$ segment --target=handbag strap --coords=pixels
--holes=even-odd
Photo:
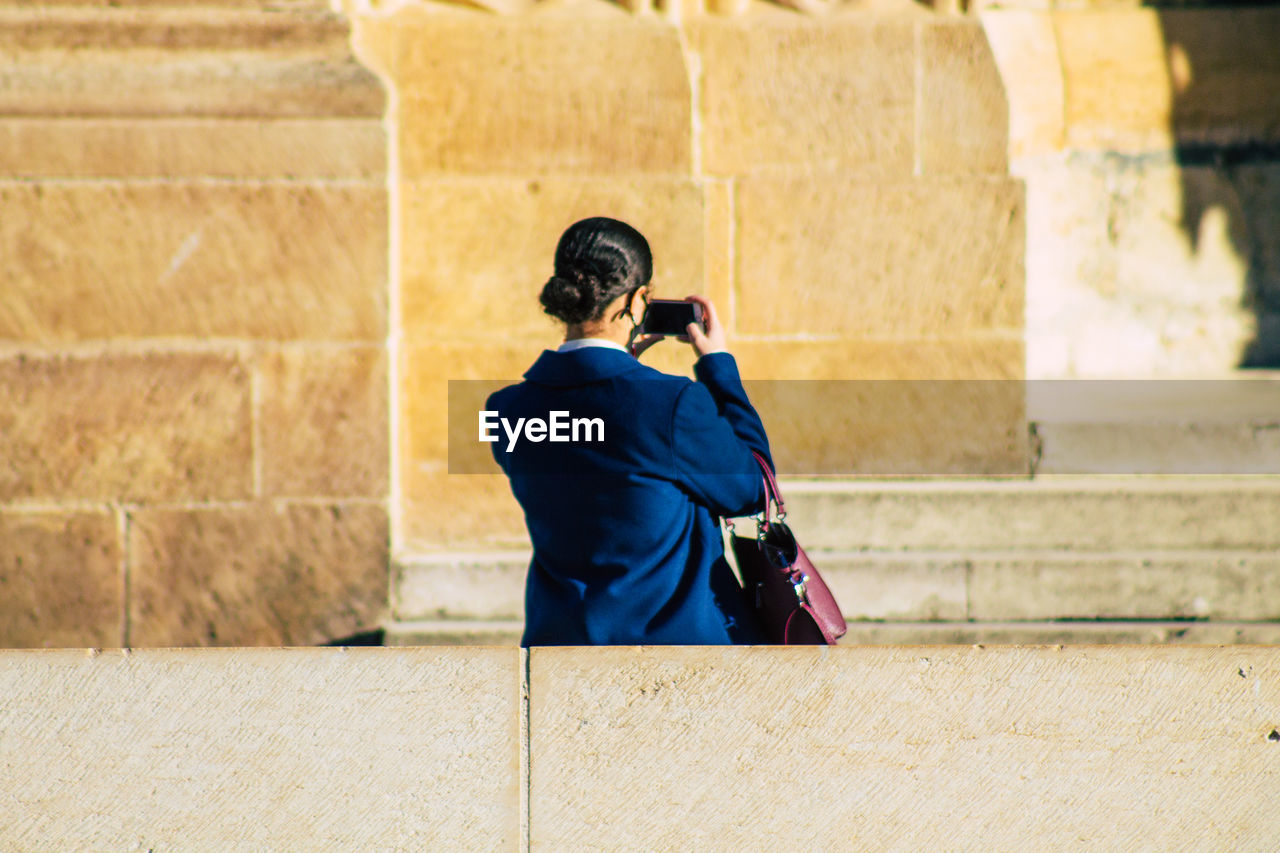
[[[762,470],[764,482],[766,499],[765,508],[765,521],[769,521],[769,513],[770,503],[776,506],[777,513],[780,520],[785,516],[785,506],[774,473],[766,459],[759,453],[753,450],[752,455]]]

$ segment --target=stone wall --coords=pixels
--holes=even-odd
[[[387,207],[383,87],[350,53],[348,23],[319,3],[0,3],[0,194],[6,215],[0,229],[0,615],[0,646],[268,644],[316,642],[379,623],[386,602],[388,554]]]
[[[1,797],[6,804],[0,846],[15,849],[465,849],[754,850],[788,846],[866,850],[1168,849],[1261,851],[1273,849],[1280,827],[1272,793],[1280,782],[1280,655],[1272,648],[868,647],[839,649],[518,649],[34,651],[0,653]]]
[[[522,517],[502,477],[448,473],[448,380],[517,380],[542,348],[559,343],[558,331],[536,303],[560,233],[577,218],[605,213],[631,221],[654,247],[658,295],[708,294],[720,307],[744,375],[748,380],[1015,379],[1023,376],[1023,192],[1007,172],[1007,105],[995,64],[978,21],[938,16],[908,2],[875,11],[843,5],[813,16],[759,3],[725,16],[684,8],[628,9],[598,0],[533,6],[527,14],[502,16],[440,4],[397,4],[392,11],[365,10],[354,18],[357,52],[393,89],[394,162],[392,327],[397,333],[395,441],[398,506],[394,542],[401,561],[432,552],[518,547],[527,541]],[[886,442],[853,413],[860,401],[833,396],[835,431],[818,430],[777,401],[760,401],[780,466],[813,472],[824,447],[849,448],[864,440],[891,456],[912,442]],[[955,473],[1026,473],[1027,445],[1021,397],[990,407],[979,449],[963,428],[932,436],[933,446]],[[680,374],[691,369],[688,349],[667,343],[645,359]]]

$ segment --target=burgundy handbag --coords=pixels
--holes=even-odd
[[[847,630],[846,622],[832,594],[785,523],[785,507],[772,470],[760,454],[752,452],[763,473],[766,499],[764,512],[757,519],[756,537],[752,538],[737,535],[730,524],[732,549],[742,576],[745,592],[772,643],[789,645],[810,644],[834,644]],[[776,518],[771,518],[770,507],[776,507]]]

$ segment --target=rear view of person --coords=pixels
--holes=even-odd
[[[649,294],[653,260],[646,240],[633,227],[614,219],[594,218],[574,223],[563,235],[555,252],[554,273],[540,294],[545,311],[565,324],[564,344],[539,356],[521,382],[492,394],[486,408],[508,424],[551,423],[554,429],[505,433],[490,445],[524,513],[534,551],[526,586],[526,625],[522,645],[721,644],[766,642],[724,553],[717,518],[758,513],[764,500],[761,472],[751,452],[770,457],[763,425],[747,398],[713,305],[699,296],[686,299],[702,306],[704,328],[690,323],[685,337],[696,354],[695,381],[655,371],[634,357],[662,339],[637,335]]]

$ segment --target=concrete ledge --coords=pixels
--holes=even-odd
[[[1280,647],[934,647],[532,649],[325,649],[0,652],[0,803],[0,849],[380,849],[663,849],[738,850],[774,847],[781,838],[818,849],[1003,850],[1038,849],[1271,849],[1280,827],[1272,796],[1280,777]]]

